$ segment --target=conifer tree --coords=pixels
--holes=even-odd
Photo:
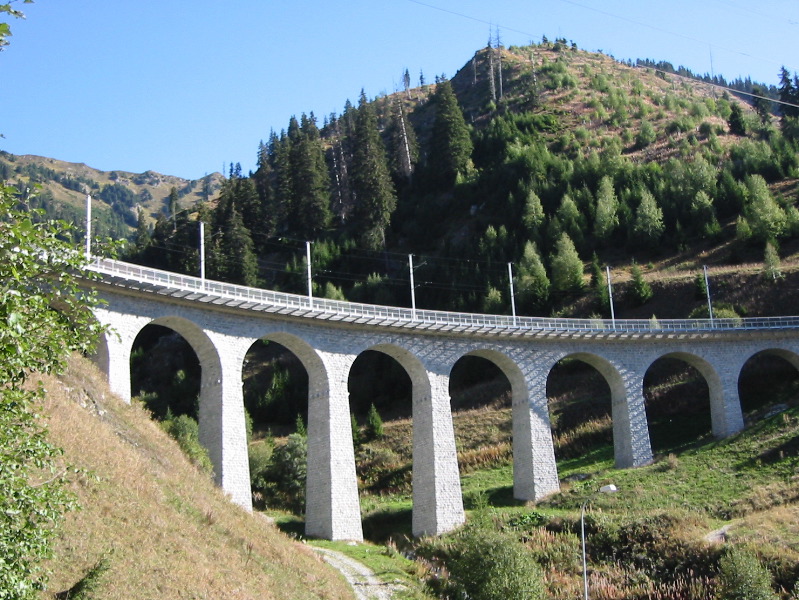
[[[179,199],[177,189],[173,186],[170,191],[168,198],[168,207],[173,225],[173,231],[176,230],[176,218],[178,210],[178,205]]]
[[[766,244],[764,254],[763,275],[775,281],[782,276],[781,265],[778,251],[773,243],[769,241]]]
[[[279,216],[275,200],[275,185],[274,152],[278,142],[277,134],[271,130],[268,144],[260,143],[258,151],[256,170],[252,177],[256,192],[261,213],[257,231],[265,238],[269,238],[276,233],[278,222],[282,222]]]
[[[274,200],[272,206],[277,232],[288,229],[289,217],[293,201],[293,174],[291,166],[291,151],[292,141],[284,130],[279,137],[274,140],[271,163],[274,180]]]
[[[551,283],[537,249],[535,243],[528,241],[525,245],[522,258],[517,267],[517,297],[520,311],[530,314],[539,314],[548,306]]]
[[[646,189],[641,192],[641,200],[639,205],[635,212],[632,231],[633,236],[637,243],[644,247],[651,248],[655,248],[659,242],[665,227],[663,219],[663,212],[652,193]]]
[[[229,213],[230,217],[224,228],[220,248],[223,270],[222,274],[225,281],[250,286],[256,286],[258,267],[249,230],[244,225],[242,218],[234,204]]]
[[[576,204],[568,192],[562,198],[561,203],[556,212],[556,215],[559,221],[563,231],[565,231],[577,246],[582,246],[583,240],[584,219]]]
[[[608,176],[602,176],[597,193],[597,198],[596,213],[594,225],[594,232],[597,238],[603,243],[608,243],[611,237],[619,223],[618,213],[619,203],[617,199],[611,178]]]
[[[430,151],[430,166],[435,182],[443,189],[451,187],[455,182],[458,173],[466,173],[471,165],[471,156],[473,147],[470,133],[451,85],[450,81],[442,81],[436,88],[434,99],[436,114],[432,129],[432,135]]]
[[[747,129],[746,121],[742,110],[740,106],[737,102],[733,102],[730,107],[730,115],[728,122],[731,134],[742,136],[746,135]]]
[[[712,199],[704,190],[700,190],[695,196],[691,204],[690,211],[694,230],[703,237],[709,237],[720,231],[720,226],[716,217],[716,214]]]
[[[746,184],[749,195],[749,200],[745,208],[744,215],[751,229],[752,237],[756,240],[762,242],[778,240],[785,233],[787,222],[787,218],[785,212],[773,198],[766,182],[761,175],[752,175],[746,179]]]
[[[401,99],[397,95],[396,100],[392,106],[391,123],[389,130],[390,146],[390,161],[391,171],[396,181],[410,181],[415,169],[419,156],[418,146],[414,129],[406,115]]]
[[[568,235],[564,231],[556,244],[555,253],[552,259],[552,285],[553,289],[559,292],[573,292],[582,290],[584,286],[583,273],[583,264],[572,241]]]
[[[650,285],[644,280],[642,272],[638,264],[634,260],[631,271],[632,280],[631,281],[630,292],[632,300],[638,305],[643,305],[652,298],[653,292]]]
[[[137,227],[135,238],[135,250],[137,254],[143,253],[149,246],[151,242],[151,237],[143,209],[139,208],[138,210]]]
[[[780,104],[781,117],[780,124],[783,135],[789,139],[794,140],[799,139],[799,78],[795,74],[793,79],[787,69],[783,66],[780,72],[779,98],[784,104]]]
[[[352,142],[353,152],[351,179],[356,202],[355,217],[360,229],[360,239],[366,247],[374,249],[382,247],[385,243],[385,231],[388,226],[392,214],[396,207],[396,198],[394,188],[390,178],[386,154],[377,126],[376,116],[373,107],[367,100],[364,92],[362,91],[355,123]]]
[[[542,203],[539,197],[532,188],[527,193],[523,210],[522,221],[526,229],[529,238],[537,242],[541,240],[541,228],[545,222],[545,215]]]
[[[303,114],[301,118],[301,124],[292,143],[291,155],[291,179],[292,187],[289,220],[291,230],[311,240],[330,225],[331,215],[329,206],[330,198],[330,182],[319,133],[313,114],[309,117]]]

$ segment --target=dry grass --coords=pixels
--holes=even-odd
[[[110,569],[103,577],[97,598],[110,599],[151,598],[212,598],[241,599],[352,598],[352,592],[342,578],[305,547],[287,538],[263,517],[246,513],[226,500],[223,494],[185,458],[175,443],[167,437],[140,407],[124,405],[99,383],[103,377],[86,359],[74,358],[65,377],[44,379],[48,391],[46,405],[51,439],[65,450],[64,461],[80,470],[70,484],[82,508],[68,515],[56,543],[50,586],[51,594],[70,588],[102,557],[110,556]]]

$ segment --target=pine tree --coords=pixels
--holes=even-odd
[[[271,153],[271,164],[274,180],[273,190],[274,198],[272,206],[277,233],[289,228],[289,216],[293,201],[293,174],[291,164],[291,152],[292,142],[286,132],[282,131],[280,137],[274,139],[273,149]]]
[[[291,175],[292,188],[289,218],[290,230],[308,239],[314,239],[318,233],[327,228],[331,222],[330,201],[330,181],[319,132],[312,113],[310,118],[303,114],[298,132],[292,142],[291,159]]]
[[[373,107],[367,100],[362,90],[353,137],[353,145],[354,151],[351,176],[353,191],[356,199],[355,218],[359,226],[361,242],[368,248],[375,249],[382,247],[385,242],[385,231],[388,226],[391,216],[396,207],[396,198],[394,188],[390,178],[386,154],[378,131],[376,116]]]
[[[365,432],[368,440],[372,440],[381,439],[384,434],[384,425],[381,417],[377,409],[374,404],[371,404],[367,417],[366,431]]]
[[[720,231],[721,227],[716,216],[716,210],[713,206],[713,199],[706,194],[704,190],[699,190],[691,203],[691,217],[694,230],[703,237],[709,237]]]
[[[584,219],[576,204],[569,193],[565,193],[562,198],[561,203],[556,212],[556,215],[563,229],[577,246],[582,246],[583,240]]]
[[[756,240],[763,242],[776,240],[784,235],[787,225],[787,218],[785,212],[773,198],[766,182],[761,175],[754,175],[747,178],[746,184],[749,195],[749,200],[744,210],[744,215],[750,226],[752,237]]]
[[[619,203],[617,199],[611,178],[605,175],[600,181],[599,187],[597,191],[597,198],[596,213],[594,225],[594,232],[597,238],[603,243],[608,243],[619,223],[618,213]]]
[[[641,269],[637,263],[633,262],[631,273],[632,279],[630,287],[630,295],[635,304],[642,305],[649,301],[653,297],[653,292],[650,285],[644,280]]]
[[[716,597],[720,600],[777,600],[778,597],[771,588],[772,577],[770,573],[751,552],[731,545],[719,561],[718,588]]]
[[[775,281],[779,278],[783,277],[781,270],[781,265],[778,251],[774,244],[770,241],[766,243],[764,254],[763,275]]]
[[[665,227],[663,219],[663,212],[652,193],[645,189],[641,193],[641,200],[639,205],[635,212],[632,231],[634,239],[642,246],[653,249],[657,246],[663,233]]]
[[[780,72],[779,98],[784,104],[780,105],[781,117],[780,124],[783,135],[792,140],[799,139],[799,105],[799,79],[795,74],[793,79],[787,69],[783,66]]]
[[[555,250],[555,254],[552,259],[552,285],[553,289],[559,292],[573,292],[582,290],[584,286],[583,273],[584,266],[571,239],[566,233],[562,233],[556,244]]]
[[[140,208],[138,209],[137,228],[135,236],[135,252],[140,255],[151,245],[151,237],[148,225],[145,218],[145,212]]]
[[[432,134],[430,152],[430,166],[433,178],[441,189],[452,188],[459,173],[465,174],[470,168],[473,145],[470,134],[450,81],[444,81],[437,86],[434,97],[436,114],[432,129]]]
[[[548,305],[551,284],[545,268],[536,247],[535,243],[528,241],[525,245],[522,258],[517,267],[517,281],[516,285],[518,302],[520,311],[529,314],[540,314]]]
[[[257,282],[258,265],[249,231],[244,225],[242,218],[235,205],[230,210],[230,217],[223,231],[220,251],[222,259],[224,280],[233,283],[249,286],[255,286]]]
[[[730,116],[728,120],[728,124],[731,134],[742,136],[746,135],[747,129],[746,121],[742,110],[740,106],[737,102],[733,102],[730,107]]]
[[[274,158],[273,153],[278,142],[278,138],[274,131],[270,131],[269,144],[259,143],[256,170],[252,177],[256,192],[261,213],[258,223],[258,233],[265,238],[272,237],[276,233],[278,222],[283,220],[279,219],[275,199],[275,174],[273,162]]]
[[[410,181],[414,172],[419,156],[418,146],[414,129],[406,115],[401,99],[397,95],[396,100],[392,106],[391,123],[389,130],[390,146],[390,165],[392,174],[396,181]]]
[[[177,213],[179,209],[178,206],[179,198],[178,193],[176,187],[173,186],[170,191],[168,198],[168,207],[172,221],[173,225],[173,230],[177,229],[176,228],[176,219]]]
[[[526,195],[522,218],[522,222],[527,230],[528,237],[537,242],[541,240],[541,228],[544,224],[545,220],[545,215],[542,203],[539,197],[531,188]]]

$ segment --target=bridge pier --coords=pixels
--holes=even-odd
[[[713,435],[718,439],[722,439],[738,433],[744,429],[743,415],[738,387],[738,376],[744,364],[734,364],[732,369],[729,365],[722,369],[718,369],[718,375],[711,383],[711,379],[707,378],[709,388],[712,429]]]
[[[207,449],[214,468],[214,480],[233,501],[247,511],[252,511],[252,500],[245,417],[242,388],[242,366],[246,348],[241,342],[218,334],[209,334],[212,345],[194,346],[199,358],[202,372],[199,406],[199,441]]]
[[[131,383],[130,360],[133,342],[139,330],[138,325],[142,327],[147,323],[143,318],[141,323],[132,322],[134,319],[102,308],[95,308],[94,313],[100,323],[110,328],[100,336],[96,353],[93,360],[105,375],[111,391],[127,403],[131,403]]]
[[[425,374],[411,372],[413,401],[413,464],[412,469],[413,485],[413,501],[412,532],[414,536],[437,535],[453,530],[465,522],[465,518],[458,466],[449,392],[449,376],[443,372],[429,371]]]
[[[307,536],[333,540],[352,540],[361,541],[363,537],[349,405],[348,380],[350,369],[356,357],[352,355],[317,351],[322,365],[308,367],[309,383],[308,433],[305,531]]]
[[[624,377],[616,373],[611,377],[606,377],[611,388],[612,414],[615,466],[620,469],[643,466],[652,462],[653,458],[643,392],[643,383],[645,368],[626,372]]]
[[[560,490],[546,390],[547,372],[539,369],[532,369],[520,382],[511,377],[512,405],[513,480],[514,498],[521,500],[536,501]]]

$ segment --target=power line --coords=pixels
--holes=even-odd
[[[705,45],[737,55],[760,61],[766,64],[776,64],[774,60],[756,56],[739,50],[718,45],[681,33],[662,28],[655,25],[637,20],[601,9],[583,4],[574,0],[559,0],[561,2],[575,6],[582,9],[592,11],[615,19],[687,40]],[[490,22],[467,14],[433,5],[419,0],[406,0],[409,2],[435,10],[498,28],[510,32],[522,34],[533,39],[534,34],[521,30]],[[790,25],[797,25],[795,21],[787,20]]]

